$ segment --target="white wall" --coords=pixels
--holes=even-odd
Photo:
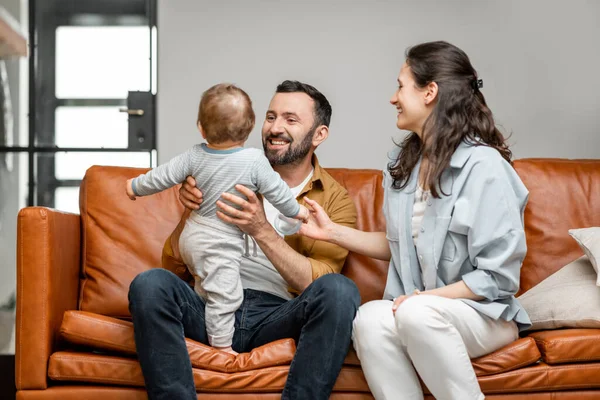
[[[0,168],[0,299],[0,305],[5,305],[16,290],[16,248],[17,214],[19,209],[24,205],[24,201],[20,197],[19,180],[23,174],[23,166],[21,162],[26,157],[12,154],[12,167],[9,172],[4,163],[6,155],[1,155],[3,164]],[[23,103],[21,83],[25,73],[24,62],[19,59],[12,58],[5,61],[7,71],[13,117],[12,145],[17,146],[25,144],[19,137],[19,132],[23,127],[21,123],[24,116],[22,105]],[[4,313],[0,317],[0,353],[14,354],[14,333],[12,316]],[[1,6],[20,23],[22,18],[26,17],[26,12],[24,8],[26,0],[1,0]],[[4,345],[8,339],[8,345]]]
[[[513,153],[518,157],[600,158],[600,2],[580,0],[433,1],[413,0],[394,1],[342,0],[278,1],[256,0],[251,1],[161,0],[158,5],[159,40],[158,73],[158,139],[159,161],[163,162],[200,140],[195,128],[197,105],[201,92],[219,81],[232,81],[247,91],[253,100],[258,122],[248,144],[260,148],[260,126],[270,99],[278,83],[285,79],[297,79],[314,85],[328,97],[334,109],[329,139],[317,150],[323,165],[332,167],[384,168],[386,151],[392,146],[392,138],[402,137],[395,127],[395,110],[388,104],[406,47],[428,40],[447,40],[466,50],[484,82],[483,92],[499,124],[512,135]]]

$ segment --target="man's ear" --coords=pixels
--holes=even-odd
[[[322,125],[318,126],[313,135],[312,145],[316,148],[320,144],[327,139],[329,132],[329,128],[325,125]]]
[[[435,104],[436,100],[437,100],[438,90],[439,89],[437,83],[432,81],[426,86],[425,90],[425,105],[434,104]]]
[[[204,139],[206,140],[206,135],[199,121],[197,124],[197,127],[203,138]]]

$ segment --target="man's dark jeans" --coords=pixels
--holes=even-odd
[[[282,399],[287,400],[328,399],[343,363],[351,342],[352,322],[360,302],[360,296],[356,286],[352,281],[340,274],[328,274],[317,279],[296,298],[288,300],[264,292],[248,289],[244,291],[244,301],[235,316],[235,333],[233,339],[233,349],[238,352],[247,352],[257,347],[282,338],[293,338],[297,344],[297,351],[291,364]],[[133,319],[137,350],[150,400],[197,399],[191,364],[183,336],[207,344],[208,340],[205,325],[204,302],[189,285],[169,271],[160,268],[143,272],[134,279],[129,289],[129,306]]]

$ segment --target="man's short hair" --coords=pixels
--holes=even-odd
[[[254,126],[255,120],[255,116],[250,98],[246,92],[234,85],[229,83],[221,83],[210,88],[203,93],[199,106],[197,122],[202,128],[208,142],[217,144],[229,141],[237,142],[246,140]]]
[[[313,111],[315,119],[314,128],[321,125],[329,126],[332,112],[332,108],[326,97],[314,87],[308,84],[293,80],[286,80],[277,86],[276,93],[294,93],[299,92],[304,93],[313,99],[314,103],[314,111]]]

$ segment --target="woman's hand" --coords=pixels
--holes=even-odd
[[[201,204],[203,200],[203,196],[201,191],[196,187],[196,181],[192,176],[188,176],[182,185],[179,191],[179,197],[180,201],[187,209],[191,210],[195,210],[199,209]]]
[[[316,240],[320,240],[335,244],[350,251],[370,257],[386,261],[389,261],[391,257],[391,252],[385,232],[364,232],[332,221],[322,207],[316,202],[307,197],[303,198],[310,210],[310,217],[307,223],[302,224],[299,234]]]
[[[421,293],[417,288],[414,293],[410,295],[404,295],[397,297],[393,299],[392,310],[394,316],[397,310],[403,302],[407,300],[408,298],[421,294]]]
[[[307,197],[303,197],[309,209],[310,215],[307,222],[302,225],[299,234],[316,240],[331,241],[336,224],[332,222],[327,214],[321,206],[316,202]]]

